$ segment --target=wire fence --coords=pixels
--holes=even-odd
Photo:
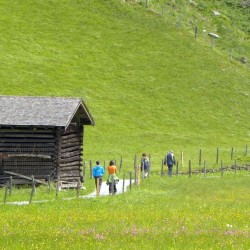
[[[220,167],[222,161],[225,167],[229,167],[234,166],[235,162],[239,165],[243,166],[249,164],[250,164],[249,151],[248,144],[240,148],[232,147],[221,147],[217,146],[212,152],[211,149],[203,149],[201,148],[191,152],[183,150],[175,154],[175,158],[179,165],[179,169],[185,171],[189,168],[189,162],[191,162],[194,169],[199,169],[203,166],[205,160],[207,168],[216,168]],[[141,155],[135,155],[129,159],[126,159],[121,156],[120,159],[113,160],[117,168],[118,172],[127,172],[137,168],[141,163]],[[95,162],[94,160],[84,161],[83,162],[83,174],[86,178],[88,176],[92,179],[92,169]],[[162,165],[163,158],[154,158],[149,153],[150,164],[152,172],[157,171]],[[101,160],[100,162],[105,170],[110,160]]]
[[[184,1],[178,1],[178,5],[174,3],[176,1],[159,1],[152,5],[150,0],[141,0],[137,2],[152,12],[163,17],[163,19],[170,25],[174,25],[178,31],[182,29],[188,31],[194,39],[198,40],[205,44],[207,44],[212,47],[217,47],[221,49],[228,54],[228,58],[231,62],[236,61],[241,63],[245,68],[250,68],[250,61],[247,59],[250,58],[250,52],[248,47],[242,45],[242,41],[248,38],[237,38],[238,36],[242,37],[242,32],[238,31],[233,25],[228,25],[226,28],[222,20],[226,18],[222,14],[215,10],[211,13],[211,17],[209,18],[201,14],[198,17],[198,14],[186,14],[186,10],[181,8],[180,5],[185,6],[186,3],[180,3]],[[190,1],[190,4],[196,6],[194,1]],[[221,7],[217,2],[216,7]],[[221,6],[222,5],[224,1],[220,1]],[[202,3],[200,7],[202,9]]]
[[[182,150],[180,156],[177,160],[173,174],[174,176],[185,175],[191,176],[199,174],[205,177],[209,174],[218,174],[223,177],[225,173],[234,173],[235,175],[240,171],[245,171],[248,175],[250,172],[250,163],[248,145],[240,149],[231,148],[230,150],[223,150],[218,147],[214,150],[214,155],[213,160],[209,161],[205,160],[204,155],[204,150],[200,149],[197,153],[197,159],[193,160],[188,160],[185,168],[184,153]],[[117,165],[117,173],[121,183],[122,183],[122,193],[125,193],[125,180],[129,180],[128,190],[130,190],[134,187],[138,187],[144,181],[152,175],[164,177],[169,175],[167,166],[164,165],[164,159],[153,159],[149,154],[150,164],[151,165],[147,175],[145,175],[144,170],[141,166],[141,158],[135,154],[132,162],[128,165],[131,167],[123,166],[125,160],[121,157],[119,160],[115,160],[115,165]],[[36,186],[42,184],[47,187],[47,193],[53,196],[53,193],[56,199],[60,198],[60,188],[59,181],[55,182],[49,180],[48,182],[42,182],[31,177],[25,177],[26,183],[26,191],[30,189],[29,196],[29,200],[25,204],[31,204],[36,194]],[[4,191],[3,204],[10,203],[8,200],[13,194],[13,186],[16,186],[11,175],[3,186]],[[93,160],[83,162],[83,169],[84,183],[94,178],[92,177]],[[80,197],[80,190],[82,190],[82,184],[78,181],[76,185],[65,186],[67,190],[75,190],[68,199]],[[104,160],[101,165],[103,165],[105,169],[108,161]],[[98,189],[96,189],[96,198],[99,194]],[[19,189],[18,188],[14,190],[17,194]],[[43,200],[39,202],[47,202]],[[114,195],[114,188],[112,193]]]

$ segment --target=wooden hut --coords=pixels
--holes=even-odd
[[[84,132],[84,125],[94,125],[94,121],[86,106],[81,98],[45,97],[0,96],[0,179],[3,184],[6,180],[6,177],[10,176],[10,172],[22,175],[29,176],[33,175],[35,179],[45,179],[49,176],[56,180],[72,182],[84,179],[81,172],[82,161]]]

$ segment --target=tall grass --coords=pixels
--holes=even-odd
[[[95,248],[122,249],[136,248],[143,249],[249,249],[250,245],[250,226],[248,217],[249,211],[249,195],[248,188],[249,176],[246,171],[236,174],[228,174],[223,177],[211,175],[206,178],[198,175],[190,177],[182,176],[170,178],[166,177],[152,176],[141,184],[138,188],[134,188],[123,195],[103,197],[91,199],[78,199],[65,201],[60,198],[54,202],[35,204],[24,206],[1,205],[1,219],[0,248],[5,249],[27,249],[31,248],[58,249],[64,249],[69,247],[73,249],[91,249]]]

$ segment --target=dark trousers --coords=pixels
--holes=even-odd
[[[115,193],[117,192],[117,190],[115,182],[113,184],[113,190],[112,187],[112,183],[109,183],[109,194],[112,194],[112,192]]]
[[[173,165],[168,165],[168,176],[170,176],[171,178],[173,171]]]

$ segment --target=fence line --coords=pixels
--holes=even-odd
[[[202,149],[200,148],[198,155],[198,165],[200,168],[196,169],[194,168],[191,160],[188,161],[188,170],[184,171],[180,171],[179,166],[179,160],[176,161],[176,170],[175,175],[187,175],[190,177],[194,174],[199,174],[203,173],[205,178],[208,173],[219,173],[220,171],[222,178],[225,171],[234,171],[235,176],[239,170],[250,171],[250,164],[241,166],[237,164],[237,161],[234,157],[236,156],[235,151],[233,147],[229,150],[228,149],[230,160],[234,159],[234,163],[231,164],[231,166],[226,166],[222,159],[220,155],[222,151],[216,146],[216,158],[215,163],[217,164],[220,159],[220,164],[219,168],[207,168],[207,161],[202,159],[204,158]],[[144,181],[145,177],[143,172],[144,171],[140,169],[140,165],[137,165],[137,155],[135,155],[134,160],[133,171],[127,169],[127,172],[123,172],[123,176],[122,180],[123,182],[122,193],[124,193],[125,186],[124,182],[126,177],[126,173],[130,174],[129,175],[129,188],[131,191],[133,180],[134,182],[134,186],[137,187]],[[13,190],[12,188],[13,184],[12,176],[10,176],[8,181],[6,182],[4,196],[4,204],[6,203],[8,195],[8,189],[11,197]],[[30,185],[31,183],[31,190],[30,194],[29,203],[32,203],[34,197],[36,192],[35,186],[37,182],[32,175]],[[89,168],[90,174],[86,173],[87,165],[87,161],[83,161],[83,172],[85,175],[85,179],[88,175],[90,180],[92,177],[92,160],[89,160]],[[164,171],[164,159],[161,159],[161,165],[160,172],[155,168],[157,174],[164,176],[166,171]],[[59,196],[59,187],[60,179],[58,179],[55,186],[55,190],[56,198],[60,197]],[[241,156],[243,155],[248,157],[248,145],[246,145],[243,152],[241,150]],[[76,197],[79,197],[80,184],[78,181],[76,188]],[[181,160],[182,166],[184,161],[184,154],[182,149],[181,154]],[[122,169],[123,159],[121,156],[120,161],[120,170]],[[50,184],[49,184],[48,192],[51,192]],[[203,160],[203,167],[201,167],[201,163]],[[106,162],[104,160],[104,167]],[[152,160],[150,156],[150,162]]]
[[[176,25],[177,29],[179,29],[183,27],[188,30],[187,27],[191,27],[191,31],[194,32],[194,38],[197,39],[199,35],[199,29],[200,30],[200,34],[203,34],[202,38],[204,38],[204,33],[205,35],[207,31],[203,29],[200,29],[199,28],[197,24],[194,24],[194,23],[193,19],[189,18],[185,20],[185,16],[183,14],[179,14],[178,16],[177,14]],[[250,67],[250,63],[248,62],[247,57],[250,57],[249,54],[245,54],[247,53],[246,51],[244,55],[242,55],[241,49],[238,49],[230,47],[229,49],[228,47],[229,55],[229,59],[231,63],[234,60],[240,62],[245,66]],[[164,17],[167,14],[169,14],[169,17],[174,18],[172,17],[176,17],[176,12],[178,15],[178,13],[174,4],[164,2],[159,6],[158,4],[158,9],[152,9],[154,12]],[[218,40],[219,36],[215,34],[216,36],[211,35],[210,31],[206,36],[210,36],[211,42],[211,47],[215,47],[215,40]],[[144,1],[144,6],[149,9],[149,5],[148,0],[143,0],[142,0],[141,3]],[[200,20],[195,20],[195,22],[198,22]],[[233,51],[235,51],[235,55],[234,56]],[[223,49],[222,47],[223,51],[226,51]]]
[[[218,167],[219,163],[223,160],[225,165],[232,165],[234,164],[233,160],[236,161],[238,157],[239,158],[244,157],[248,157],[248,145],[245,145],[244,149],[243,149],[236,151],[234,147],[227,149],[223,148],[222,150],[219,146],[216,147],[214,157],[215,161],[207,161],[206,156],[204,155],[208,154],[210,159],[212,156],[208,149],[204,151],[202,148],[199,149],[197,157],[198,157],[198,163],[194,158],[188,160],[188,170],[191,166],[190,165],[194,166],[199,165],[196,167],[201,167],[202,163],[205,159],[207,167],[209,164],[215,167]],[[180,155],[180,165],[179,163],[179,159],[178,155],[176,158],[176,162],[178,162],[178,169],[183,168],[181,169],[185,168],[184,163],[185,159],[184,158],[184,150],[181,150]],[[135,171],[141,163],[140,159],[138,162],[138,156],[134,154],[133,162],[129,163],[126,164],[133,167]],[[129,170],[123,167],[124,163],[124,159],[121,155],[120,160],[120,167],[116,167],[119,174],[123,171]],[[89,173],[90,178],[93,178],[92,173],[92,160],[89,160]],[[84,177],[86,177],[86,173],[87,163],[88,161],[84,161],[83,164],[83,173],[85,173]],[[164,163],[162,159],[161,160],[160,164],[162,169],[164,167]],[[106,160],[103,160],[104,169],[105,168]],[[150,159],[150,164],[151,166],[152,160],[150,155],[149,153]],[[115,162],[119,162],[116,159]],[[190,156],[190,151],[189,154]],[[151,168],[150,171],[152,170]]]
[[[207,173],[218,173],[220,172],[222,177],[224,174],[224,172],[228,171],[232,172],[233,171],[236,176],[237,171],[242,171],[240,170],[246,171],[250,171],[250,165],[248,166],[237,166],[236,160],[234,164],[234,165],[230,167],[226,166],[223,166],[222,160],[219,168],[214,168],[208,169],[205,160],[204,163],[203,168],[194,170],[192,168],[191,161],[189,161],[189,167],[187,171],[178,172],[178,167],[176,167],[176,172],[175,174],[176,176],[181,175],[187,175],[190,177],[194,174],[199,174],[203,173],[205,178]],[[161,169],[160,176],[164,176],[167,175],[167,171],[169,170],[164,171],[162,167]]]

